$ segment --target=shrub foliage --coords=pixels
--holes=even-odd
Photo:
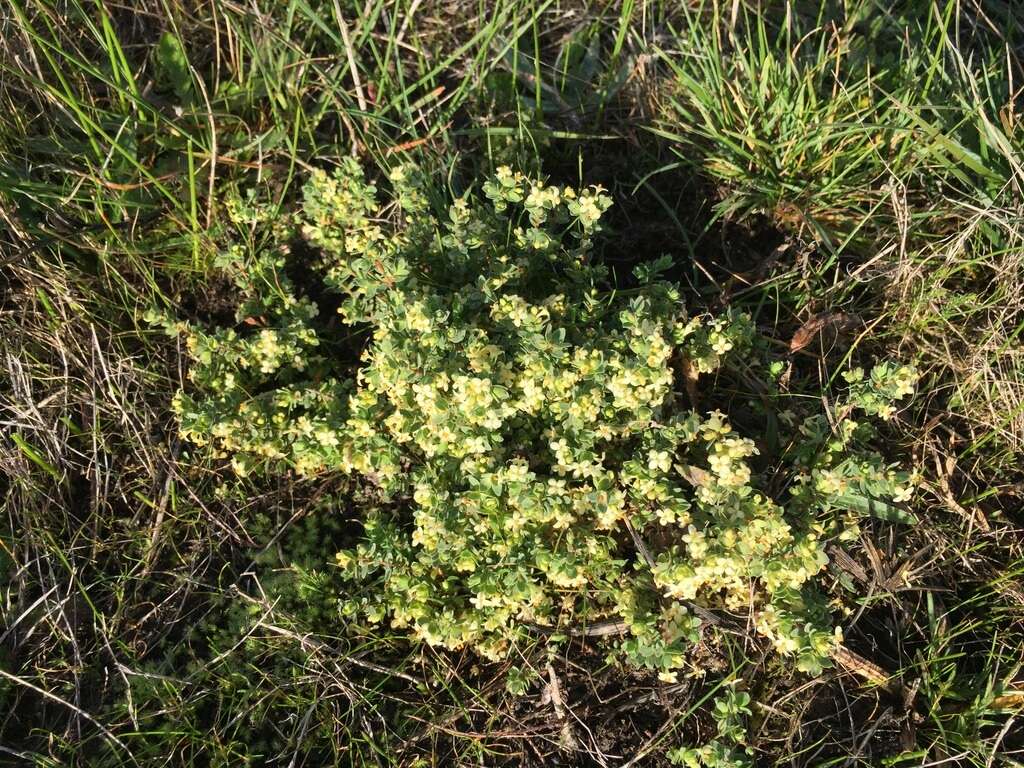
[[[754,470],[765,439],[740,433],[725,413],[699,410],[681,385],[761,348],[748,317],[728,311],[716,316],[688,312],[677,286],[660,276],[663,260],[638,267],[632,286],[616,290],[593,245],[610,198],[600,189],[550,186],[505,168],[445,208],[435,205],[425,176],[404,165],[392,171],[387,205],[352,160],[335,173],[314,172],[301,214],[283,223],[267,222],[267,212],[247,203],[234,206],[232,216],[243,227],[270,226],[269,245],[230,248],[220,262],[244,295],[236,328],[208,330],[185,323],[169,323],[186,337],[191,358],[190,387],[175,400],[183,436],[229,460],[238,474],[290,471],[303,475],[338,471],[363,478],[371,491],[359,514],[364,530],[356,545],[337,554],[337,567],[359,586],[340,599],[341,612],[355,621],[387,621],[429,643],[452,649],[470,646],[495,659],[529,638],[612,621],[620,651],[671,680],[711,612],[749,612],[758,631],[810,672],[825,664],[836,638],[812,580],[826,563],[825,540],[855,533],[858,512],[897,509],[908,482],[866,447],[872,428],[853,414],[889,417],[894,403],[913,389],[914,369],[890,365],[849,373],[850,390],[825,412],[820,404],[785,407],[769,367],[741,360],[766,382],[757,405],[783,433],[774,455],[760,457],[773,478]],[[316,248],[314,271],[338,300],[342,329],[291,279],[289,239],[299,233]],[[358,365],[344,361],[344,327],[369,334]]]

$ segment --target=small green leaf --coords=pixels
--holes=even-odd
[[[172,33],[168,30],[161,37],[157,46],[156,57],[162,75],[172,88],[176,95],[183,104],[191,101],[193,86],[189,64],[182,42]]]
[[[886,500],[853,492],[848,492],[832,499],[832,503],[837,507],[851,511],[869,515],[886,521],[903,523],[910,525],[916,524],[920,521],[914,514]]]
[[[41,453],[26,441],[19,434],[12,434],[11,439],[24,455],[30,460],[46,472],[57,482],[61,482],[61,473],[50,463],[43,457]]]

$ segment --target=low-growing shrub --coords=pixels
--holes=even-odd
[[[467,192],[439,213],[424,175],[403,165],[390,174],[394,206],[379,204],[377,191],[352,160],[336,173],[315,172],[307,188],[304,209],[292,223],[274,224],[273,244],[262,249],[231,248],[220,262],[244,295],[236,328],[211,331],[168,320],[171,331],[184,333],[192,360],[189,388],[175,399],[183,436],[229,460],[239,474],[291,471],[304,475],[337,471],[364,477],[369,491],[360,513],[362,539],[337,555],[337,565],[355,587],[339,604],[351,621],[389,622],[426,642],[452,649],[472,647],[491,659],[506,656],[519,641],[609,622],[626,657],[671,679],[713,612],[750,612],[757,630],[809,672],[824,665],[837,639],[812,580],[825,564],[825,539],[856,533],[856,516],[872,508],[899,509],[890,499],[909,492],[906,478],[865,447],[872,431],[854,412],[886,417],[914,384],[913,369],[882,364],[866,378],[854,371],[850,391],[823,412],[820,398],[784,408],[767,366],[756,364],[761,348],[748,317],[727,311],[717,316],[689,313],[676,286],[658,275],[666,260],[641,265],[630,288],[617,289],[593,251],[602,213],[612,203],[602,190],[549,186],[502,167],[482,185],[483,198]],[[741,433],[723,412],[698,410],[693,385],[740,354],[744,365],[766,377],[757,408],[771,412],[782,440],[761,465],[786,483],[768,483],[753,463],[767,441]],[[289,276],[289,237],[300,232],[319,253],[312,270],[340,301],[341,329]],[[358,365],[346,357],[344,343],[360,328],[369,334]],[[257,226],[265,215],[247,204],[232,210],[236,221]]]

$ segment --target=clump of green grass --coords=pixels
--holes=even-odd
[[[825,239],[837,230],[853,230],[883,199],[882,183],[890,167],[908,164],[914,139],[907,119],[892,119],[898,114],[886,97],[886,72],[876,72],[851,42],[852,18],[844,28],[817,20],[805,28],[788,13],[780,30],[772,29],[764,16],[747,12],[738,28],[724,24],[717,3],[705,14],[698,10],[687,15],[685,27],[670,38],[673,47],[662,52],[662,59],[671,71],[665,126],[657,130],[663,137],[680,144],[679,157],[688,157],[724,188],[718,207],[719,214],[734,217],[766,212],[783,223],[807,227]],[[909,79],[895,84],[904,98],[917,83]]]
[[[880,231],[893,226],[890,196],[903,193],[914,220],[907,223],[915,230],[946,232],[961,215],[947,196],[958,190],[995,201],[1013,180],[1019,166],[1019,151],[1007,116],[1012,114],[1012,102],[998,46],[985,50],[983,64],[967,65],[950,35],[953,5],[929,10],[902,6],[892,16],[875,14],[870,3],[856,3],[834,17],[823,4],[816,16],[803,16],[793,7],[779,18],[748,10],[728,24],[717,5],[691,12],[660,57],[670,72],[660,135],[679,144],[679,156],[723,185],[719,215],[741,216],[765,212],[787,228],[802,229],[834,250],[861,236],[862,248]],[[912,43],[893,34],[901,24],[913,29]],[[991,121],[1001,108],[1004,123]]]

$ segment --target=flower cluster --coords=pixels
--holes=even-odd
[[[213,331],[177,324],[192,356],[192,394],[180,394],[175,403],[185,437],[230,459],[239,474],[291,470],[301,475],[338,471],[362,477],[372,491],[362,514],[363,540],[337,555],[337,566],[358,588],[341,600],[342,612],[358,621],[388,621],[428,643],[502,658],[524,636],[611,620],[626,628],[617,645],[628,657],[672,680],[702,630],[701,610],[752,611],[759,630],[807,670],[823,665],[835,639],[811,582],[824,565],[823,539],[827,531],[807,510],[842,495],[845,470],[840,462],[808,457],[801,467],[799,516],[758,487],[756,444],[719,412],[699,413],[678,393],[677,371],[689,366],[707,375],[752,343],[752,323],[739,313],[710,317],[688,313],[676,286],[638,269],[638,287],[617,293],[592,250],[609,199],[600,188],[553,187],[503,167],[482,186],[484,200],[468,194],[435,211],[427,180],[415,168],[400,166],[389,175],[395,208],[379,205],[377,192],[351,160],[336,173],[314,172],[296,228],[319,252],[316,268],[344,323],[367,334],[359,360],[344,360],[336,324],[288,278],[286,245],[250,256],[235,249],[221,263],[238,280],[244,299],[236,328]],[[910,382],[905,375],[893,385],[902,392]]]

